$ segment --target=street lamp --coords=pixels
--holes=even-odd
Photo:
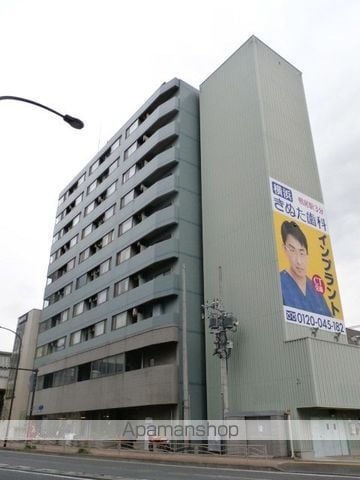
[[[14,96],[0,96],[0,100],[12,100],[19,101],[31,104],[39,107],[49,111],[61,117],[66,122],[74,128],[77,129],[81,129],[84,127],[84,123],[79,119],[66,114],[64,115],[55,110],[35,101],[20,97]]]
[[[14,380],[10,402],[9,412],[8,415],[8,419],[5,436],[3,447],[7,447],[7,442],[9,427],[9,423],[10,423],[13,406],[14,399],[15,395],[15,390],[18,372],[21,353],[22,343],[22,338],[17,332],[5,327],[1,326],[0,325],[0,329],[6,330],[16,335],[16,336],[19,340],[19,346],[17,356],[15,369]],[[16,341],[14,347],[14,351],[15,353],[17,349],[16,346]]]

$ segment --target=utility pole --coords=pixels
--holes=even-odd
[[[228,385],[228,374],[227,361],[231,354],[233,346],[232,341],[228,339],[229,332],[235,332],[237,329],[238,322],[232,313],[226,312],[223,305],[222,269],[219,265],[219,299],[215,299],[211,302],[207,302],[203,307],[204,313],[208,318],[209,322],[210,333],[215,335],[214,346],[215,344],[215,349],[213,355],[217,355],[220,359],[220,377],[223,419],[225,420],[229,412]]]

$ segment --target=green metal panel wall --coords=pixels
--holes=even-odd
[[[322,197],[301,76],[300,72],[256,38],[252,37],[201,85],[200,96],[204,270],[204,293],[206,301],[218,296],[218,266],[222,265],[225,308],[237,316],[240,323],[238,332],[233,335],[234,347],[229,363],[229,382],[230,412],[280,410],[295,409],[316,404],[316,381],[306,345],[292,340],[311,336],[311,329],[285,324],[283,313],[269,184],[269,176],[273,177],[320,201]],[[214,339],[207,333],[207,368],[208,412],[209,418],[221,418],[221,409],[219,378],[219,359],[212,356]],[[334,342],[334,336],[325,332],[317,332],[318,337]],[[330,362],[332,353],[328,349],[324,354]]]

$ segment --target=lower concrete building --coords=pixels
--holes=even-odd
[[[8,419],[11,408],[11,420],[24,420],[29,416],[30,412],[32,396],[32,379],[35,353],[41,310],[34,309],[19,317],[16,330],[17,335],[15,338],[13,350],[11,355],[10,366],[3,409],[2,417]]]
[[[8,367],[10,367],[10,364],[11,352],[0,352],[0,418],[3,418],[2,412],[3,408],[5,394],[7,386],[7,384],[9,373]]]

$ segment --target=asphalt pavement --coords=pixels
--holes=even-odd
[[[271,480],[279,479],[284,480],[303,480],[307,478],[335,479],[360,478],[360,458],[348,457],[319,459],[315,461],[265,458],[243,458],[232,456],[181,454],[120,450],[98,449],[88,449],[88,454],[78,455],[78,447],[67,447],[56,445],[46,445],[38,446],[36,450],[24,451],[23,445],[15,444],[8,444],[8,449],[0,448],[0,480],[30,480],[65,477],[70,478],[122,480],[184,480],[184,477],[208,480],[215,478],[230,479],[240,478],[250,480],[264,479]]]

